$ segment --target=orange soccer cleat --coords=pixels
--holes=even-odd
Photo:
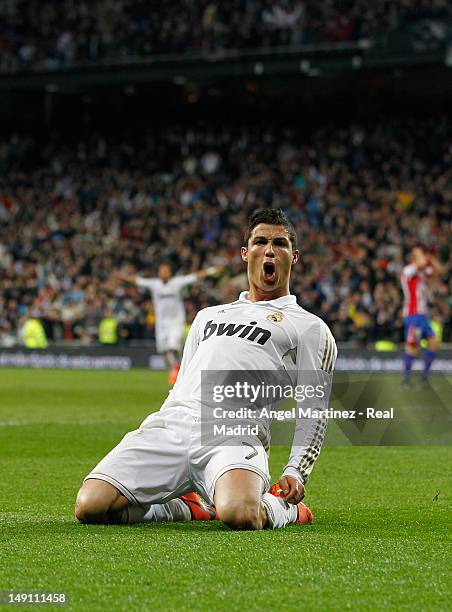
[[[187,494],[180,497],[179,499],[183,501],[188,507],[190,511],[191,515],[191,520],[206,521],[215,520],[219,520],[217,514],[216,509],[204,502],[200,496],[196,492],[192,492]]]
[[[309,524],[307,523],[313,524],[314,520],[313,514],[310,508],[300,501],[297,505],[298,514],[296,522],[298,524]]]
[[[314,517],[312,512],[310,508],[300,501],[297,505],[297,511],[298,511],[296,523],[301,524],[314,523]],[[283,498],[285,497],[281,488],[279,484],[277,483],[271,487],[269,492],[274,496]]]

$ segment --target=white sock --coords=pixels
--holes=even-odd
[[[134,506],[130,505],[126,508],[128,515],[126,522],[130,524],[142,522],[170,522],[191,520],[191,512],[187,505],[181,500],[177,498],[164,504],[153,504],[144,509],[142,506]]]
[[[287,503],[284,499],[275,496],[269,493],[264,493],[262,500],[267,512],[269,527],[273,529],[277,528],[281,528],[296,522],[298,514],[297,506],[292,504]]]

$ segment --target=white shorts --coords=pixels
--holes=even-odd
[[[223,474],[232,469],[247,469],[262,476],[262,491],[268,490],[270,484],[267,453],[259,439],[253,436],[246,436],[234,439],[234,446],[230,442],[212,446],[201,445],[201,425],[200,418],[194,417],[183,408],[171,408],[149,415],[137,430],[128,433],[112,451],[108,453],[85,479],[99,479],[112,483],[133,505],[148,505],[154,503],[163,503],[191,491],[197,491],[208,503],[213,503],[216,480]]]
[[[161,324],[157,322],[155,330],[156,338],[156,347],[158,353],[164,353],[171,350],[181,351],[184,328],[184,324],[179,321],[177,321]]]

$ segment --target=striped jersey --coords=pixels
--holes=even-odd
[[[200,416],[202,405],[201,372],[256,371],[278,372],[294,385],[305,385],[321,380],[330,387],[337,354],[335,341],[327,325],[319,318],[298,305],[295,296],[289,295],[267,301],[250,302],[247,292],[242,292],[237,301],[227,304],[205,308],[197,314],[188,336],[177,381],[162,408],[184,407],[196,416]],[[307,400],[303,398],[302,406],[305,413],[308,406],[317,414],[313,419],[310,414],[300,416],[298,409],[292,449],[283,474],[294,476],[304,483],[307,479],[320,452],[326,431],[329,390],[324,397]],[[259,422],[259,439],[268,448],[270,421],[262,417]]]
[[[419,270],[415,264],[409,264],[402,269],[401,281],[404,298],[403,311],[403,317],[420,314],[427,315],[428,287],[428,280],[434,270],[429,266],[424,269]]]

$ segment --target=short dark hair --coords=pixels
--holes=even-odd
[[[244,246],[247,246],[249,239],[254,228],[261,223],[272,225],[280,225],[285,227],[288,232],[293,251],[297,250],[297,236],[294,227],[285,214],[280,208],[277,209],[267,208],[265,209],[257,210],[249,216],[248,224],[244,236]]]
[[[168,258],[162,258],[162,259],[158,261],[157,269],[158,268],[161,266],[166,266],[170,268],[172,273],[174,273],[174,264],[172,260]]]
[[[420,249],[425,252],[426,250],[424,243],[418,242],[417,241],[413,243],[411,247],[411,251],[416,248]]]

